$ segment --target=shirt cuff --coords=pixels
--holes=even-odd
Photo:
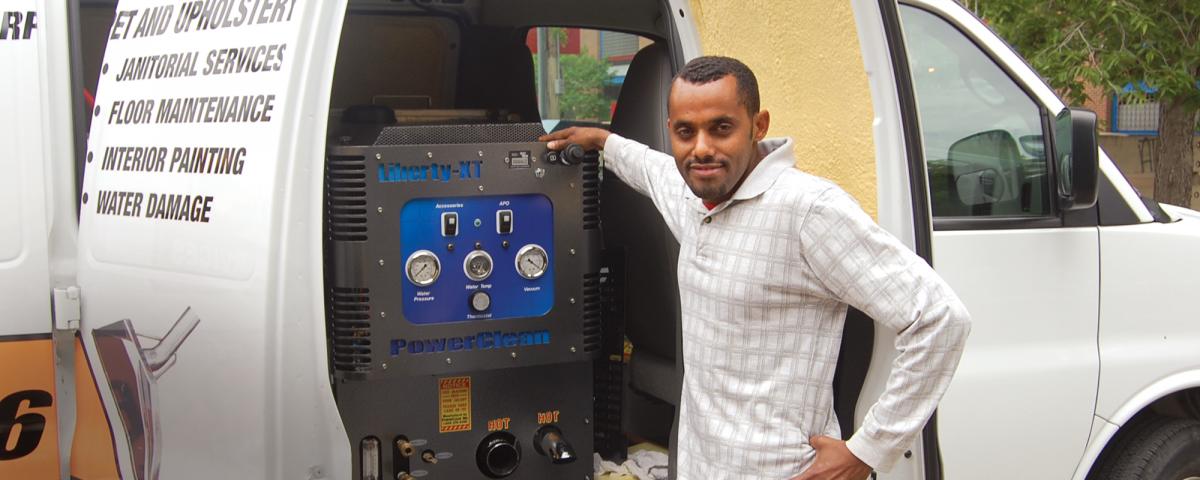
[[[867,435],[860,428],[846,443],[847,448],[860,460],[876,471],[883,472],[889,472],[900,455],[898,452],[890,452],[879,444],[883,442],[877,442],[867,438]]]

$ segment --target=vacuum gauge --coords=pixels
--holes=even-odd
[[[531,280],[539,278],[546,272],[548,265],[548,256],[545,250],[541,247],[535,244],[527,244],[518,251],[516,258],[516,268],[519,274],[523,277]]]

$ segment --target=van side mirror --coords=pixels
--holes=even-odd
[[[1057,187],[1060,209],[1065,210],[1075,210],[1089,208],[1097,202],[1099,163],[1098,165],[1097,117],[1095,113],[1087,110],[1072,108],[1065,108],[1056,117],[1054,131],[1053,161],[1057,171]]]

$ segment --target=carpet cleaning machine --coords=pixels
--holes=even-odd
[[[574,145],[560,153],[535,140],[544,132],[540,123],[479,125],[393,126],[381,128],[372,145],[331,145],[326,164],[325,232],[326,298],[331,371],[337,403],[354,452],[354,479],[473,478],[585,479],[592,473],[596,411],[593,368],[602,351],[601,262],[598,157]]]

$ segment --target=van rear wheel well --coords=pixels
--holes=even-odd
[[[1140,452],[1148,449],[1148,439],[1155,440],[1155,432],[1183,422],[1193,423],[1200,421],[1200,388],[1193,388],[1172,393],[1159,399],[1145,407],[1126,422],[1109,441],[1089,472],[1088,480],[1110,478],[1114,472],[1123,468],[1122,464],[1130,462],[1133,458],[1144,457],[1154,452]]]
[[[1149,405],[1136,415],[1135,418],[1149,412],[1159,415],[1169,417],[1193,419],[1200,420],[1200,387],[1178,391],[1164,397]]]

